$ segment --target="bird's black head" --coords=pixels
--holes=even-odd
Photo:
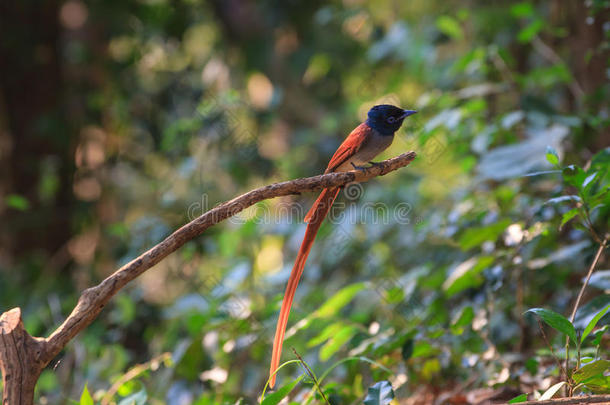
[[[368,113],[368,118],[365,123],[370,127],[376,130],[383,135],[392,135],[399,129],[403,122],[404,118],[416,113],[418,111],[410,110],[404,110],[395,106],[387,104],[380,105],[377,105],[371,108]]]

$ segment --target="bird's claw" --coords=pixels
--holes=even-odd
[[[352,162],[349,163],[354,167],[355,170],[363,171],[361,172],[365,172],[369,169],[368,168],[361,166],[356,165]]]

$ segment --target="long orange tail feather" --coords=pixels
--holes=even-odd
[[[305,222],[308,222],[304,238],[297,256],[290,276],[287,284],[277,325],[274,341],[270,371],[270,381],[269,386],[273,389],[276,379],[276,374],[274,374],[280,363],[281,352],[289,315],[296,289],[302,274],[306,260],[313,244],[316,235],[323,221],[330,209],[340,190],[336,188],[324,189],[305,218]]]

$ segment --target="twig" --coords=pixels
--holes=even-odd
[[[306,370],[310,377],[314,382],[314,384],[320,393],[325,402],[329,405],[330,405],[330,403],[322,390],[316,377],[306,363],[298,353],[294,347],[292,347],[292,350],[297,358],[298,358],[301,364]]]
[[[532,41],[533,48],[541,55],[545,58],[552,63],[557,64],[565,64],[562,58],[548,45],[537,36],[535,36]],[[569,83],[568,87],[574,98],[579,102],[584,97],[585,93],[582,87],[574,77]]]
[[[406,166],[416,158],[416,152],[408,152],[362,171],[353,171],[327,174],[268,185],[251,191],[219,205],[183,226],[152,248],[116,271],[96,286],[83,291],[73,311],[61,325],[47,338],[33,338],[22,328],[21,313],[17,308],[2,315],[1,319],[7,323],[1,323],[0,346],[0,366],[3,372],[4,390],[3,403],[30,405],[33,401],[33,385],[28,383],[23,390],[14,379],[14,375],[28,375],[36,381],[43,368],[81,331],[95,320],[104,307],[116,293],[128,283],[155,265],[189,241],[200,235],[208,228],[263,200],[331,187],[342,187],[351,182],[364,182]],[[18,345],[14,343],[16,338],[23,342]],[[12,370],[12,375],[7,375],[7,370]]]
[[[127,382],[137,377],[144,372],[150,369],[154,369],[156,364],[160,363],[165,362],[171,358],[171,353],[166,352],[152,359],[147,362],[137,365],[131,368],[128,372],[124,374],[116,381],[113,384],[110,388],[104,395],[101,401],[101,405],[108,405],[121,386]]]
[[[592,275],[593,271],[597,264],[601,256],[601,254],[605,248],[608,240],[608,236],[606,236],[600,245],[592,262],[590,266],[585,280],[580,290],[576,300],[574,304],[570,318],[570,322],[573,323],[579,306],[585,290],[589,282]],[[566,374],[568,369],[569,363],[569,337],[566,337],[566,342],[565,349],[566,353],[565,358],[565,366]],[[577,342],[574,343],[578,344]]]
[[[544,341],[547,346],[550,350],[552,356],[556,361],[561,374],[562,373],[563,373],[567,381],[568,377],[567,372],[567,368],[562,367],[562,365],[560,359],[555,354],[553,347],[550,343],[544,331],[544,329],[542,323],[539,318],[537,319],[540,331]]]

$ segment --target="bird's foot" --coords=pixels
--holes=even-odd
[[[383,167],[384,165],[384,163],[378,162],[369,161],[368,163],[371,164],[371,167]]]
[[[361,171],[363,172],[367,172],[368,168],[367,167],[355,165],[353,162],[350,162],[350,164],[355,168],[353,169]]]

